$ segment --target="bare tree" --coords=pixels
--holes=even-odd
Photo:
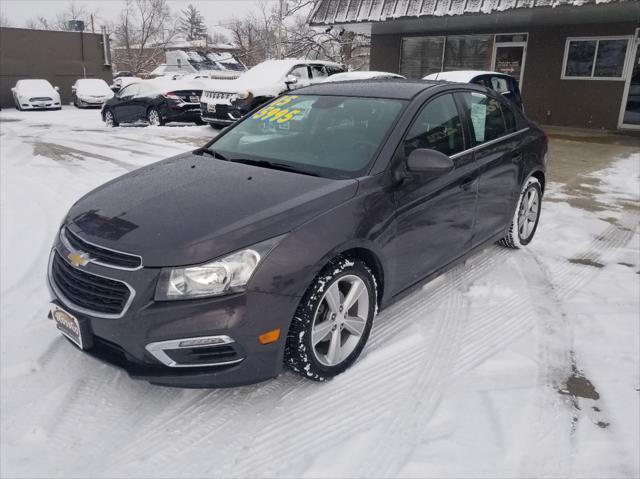
[[[71,30],[69,23],[70,20],[78,20],[84,22],[85,26],[85,30],[91,30],[92,23],[101,22],[98,9],[91,9],[72,1],[62,10],[57,13],[53,21],[42,16],[38,16],[27,20],[26,24],[27,28],[46,30],[54,30],[67,31]]]
[[[162,62],[166,45],[171,41],[175,32],[175,26],[166,0],[127,0],[125,7],[121,12],[113,29],[114,43],[113,59],[118,68],[130,70],[135,74],[142,73]]]
[[[301,57],[334,61],[356,70],[368,68],[370,36],[345,30],[341,28],[315,28],[308,25],[308,15],[314,3],[313,0],[288,0],[286,10],[283,15],[283,30],[284,56],[291,58]],[[246,64],[253,65],[276,56],[277,32],[279,20],[277,5],[262,3],[257,4],[255,11],[242,17],[234,17],[224,26],[232,32],[232,43],[240,50],[240,56]]]

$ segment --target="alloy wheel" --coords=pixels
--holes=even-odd
[[[311,343],[315,357],[323,366],[336,366],[345,360],[356,349],[365,330],[369,313],[369,296],[366,284],[362,279],[355,275],[346,275],[334,282],[325,292],[316,311],[312,324]]]
[[[105,124],[110,127],[114,126],[114,119],[113,114],[111,111],[107,111],[105,114]]]
[[[156,126],[160,126],[161,123],[159,114],[157,110],[153,109],[151,109],[148,114],[148,120],[151,125]]]
[[[539,204],[540,202],[538,192],[535,188],[529,188],[524,195],[521,202],[518,220],[518,231],[521,241],[526,241],[532,234],[536,225],[538,217]]]

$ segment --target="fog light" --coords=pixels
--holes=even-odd
[[[259,336],[259,342],[264,345],[272,343],[278,340],[280,335],[280,330],[279,328],[265,333]]]
[[[223,336],[216,336],[218,337],[213,337],[197,338],[180,341],[178,345],[179,348],[196,347],[209,346],[221,344],[226,344],[231,342],[229,337]]]

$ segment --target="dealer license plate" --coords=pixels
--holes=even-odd
[[[83,349],[82,329],[77,318],[61,308],[58,305],[51,303],[51,314],[60,332],[68,338],[80,348]]]
[[[191,96],[189,97],[191,102],[194,103],[199,103],[200,99],[198,96]]]
[[[211,113],[215,113],[216,111],[216,105],[214,104],[207,104],[207,111]]]

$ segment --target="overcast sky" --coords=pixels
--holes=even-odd
[[[24,27],[27,20],[38,16],[42,16],[49,19],[55,19],[56,13],[66,8],[71,1],[65,0],[0,0],[0,11],[8,20],[10,25],[16,27]],[[172,11],[176,12],[185,8],[190,3],[197,7],[205,18],[209,29],[234,15],[240,15],[256,7],[256,0],[169,0],[168,3]],[[97,9],[100,16],[107,20],[113,20],[124,5],[124,0],[75,0],[76,5],[85,6],[89,9]],[[262,0],[268,2],[274,2],[277,0]]]

